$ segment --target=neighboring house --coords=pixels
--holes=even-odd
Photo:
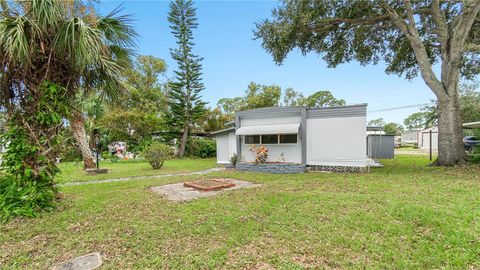
[[[430,149],[430,136],[432,139],[432,144],[431,142],[432,149],[438,149],[438,127],[436,126],[432,126],[434,127],[427,128],[419,131],[417,136],[417,140],[418,146],[421,149]]]
[[[417,144],[418,142],[418,136],[419,130],[409,130],[401,133],[401,143],[404,144]]]
[[[380,126],[367,126],[367,136],[370,135],[385,135],[384,127]]]
[[[366,145],[366,112],[367,104],[321,108],[291,107],[270,107],[238,112],[235,116],[235,121],[229,128],[212,133],[216,136],[217,148],[217,163],[222,164],[228,164],[232,155],[237,154],[242,162],[255,162],[255,156],[250,150],[251,145],[264,145],[269,149],[267,162],[299,164],[309,166],[330,167],[342,167],[365,168],[367,164]]]

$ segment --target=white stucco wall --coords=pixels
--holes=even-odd
[[[336,117],[330,118],[307,119],[307,165],[343,166],[366,166],[366,117]]]

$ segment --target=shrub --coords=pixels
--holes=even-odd
[[[480,146],[476,145],[478,146],[474,146],[470,155],[469,154],[469,158],[472,163],[480,163]]]
[[[186,149],[186,154],[189,156],[204,158],[214,157],[216,154],[216,145],[215,141],[208,139],[190,139],[188,142]]]
[[[142,153],[142,155],[149,163],[152,167],[154,169],[159,169],[163,166],[164,161],[171,158],[172,154],[171,148],[167,145],[163,144],[159,142],[152,142],[152,143],[145,147]]]
[[[233,166],[235,166],[239,161],[239,156],[235,153],[231,156],[230,161]]]

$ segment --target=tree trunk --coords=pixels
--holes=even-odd
[[[83,114],[80,112],[75,110],[70,120],[70,124],[73,136],[76,142],[77,146],[81,152],[84,164],[84,168],[87,169],[91,168],[95,168],[95,164],[93,155],[89,145],[86,133],[85,126],[85,122]]]
[[[183,157],[185,153],[185,150],[188,137],[189,131],[189,125],[188,121],[185,121],[183,131],[180,148],[179,149],[178,153],[178,157]]]
[[[467,157],[464,149],[462,121],[460,113],[460,109],[458,91],[458,84],[454,84],[449,92],[451,94],[446,98],[442,99],[438,99],[438,127],[439,131],[438,142],[438,156],[436,161],[432,165],[448,166],[466,163]]]

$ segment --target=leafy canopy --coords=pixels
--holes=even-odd
[[[441,1],[430,0],[408,1],[409,5],[405,5],[402,1],[392,0],[374,1],[362,0],[342,1],[338,0],[324,1],[297,0],[291,1],[283,0],[277,8],[272,11],[272,18],[264,20],[256,24],[255,37],[262,40],[262,45],[273,57],[276,63],[282,63],[290,51],[297,47],[303,54],[310,52],[319,53],[330,67],[335,67],[339,64],[357,60],[363,65],[370,64],[375,64],[382,60],[387,63],[386,72],[413,78],[419,73],[419,66],[413,49],[407,36],[403,34],[399,24],[403,24],[400,20],[407,20],[407,13],[411,11],[418,21],[416,25],[420,41],[424,44],[426,53],[432,64],[439,62],[442,56],[442,32],[445,27],[448,34],[455,37],[454,32],[461,29],[467,18],[460,18],[462,14],[473,13],[479,4],[476,0],[462,1]],[[465,42],[462,74],[466,77],[471,78],[480,72],[480,19],[477,15]],[[397,21],[392,19],[395,15],[399,16]]]

